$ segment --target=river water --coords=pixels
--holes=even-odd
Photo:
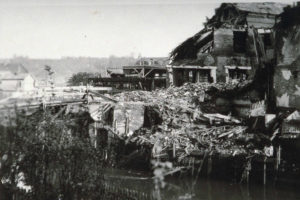
[[[244,184],[232,183],[224,181],[215,180],[211,180],[200,178],[196,181],[191,177],[180,177],[167,177],[165,180],[166,184],[165,188],[160,190],[160,196],[162,200],[228,200],[300,200],[300,190],[295,186],[282,184],[279,186],[270,185],[264,186],[260,184],[249,184],[251,185]],[[107,182],[115,187],[124,188],[137,191],[151,195],[154,194],[155,189],[154,181],[150,174],[144,174],[122,170],[109,169],[105,171],[105,175]]]

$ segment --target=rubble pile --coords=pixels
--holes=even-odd
[[[252,154],[263,154],[263,152],[254,148],[248,148],[252,144],[244,142],[240,139],[246,137],[246,132],[247,127],[243,126],[230,126],[211,127],[209,128],[205,127],[201,128],[200,127],[176,129],[163,130],[159,128],[154,134],[150,130],[142,129],[129,141],[142,145],[153,145],[153,157],[161,157],[168,156],[169,152],[173,151],[180,162],[185,157],[191,155],[200,156],[207,152],[211,155],[219,155],[224,157],[231,156],[246,156]]]
[[[113,96],[119,101],[138,101],[157,106],[157,111],[162,119],[162,124],[154,126],[150,128],[141,128],[126,140],[142,145],[150,145],[153,150],[152,155],[155,157],[170,157],[170,153],[179,161],[183,158],[190,155],[202,155],[206,152],[223,156],[250,156],[256,154],[263,155],[263,145],[259,145],[261,141],[268,140],[264,136],[251,134],[247,133],[247,127],[239,120],[233,117],[216,113],[211,109],[209,113],[203,111],[203,105],[210,101],[213,96],[208,92],[214,90],[216,93],[242,87],[238,84],[228,84],[220,83],[216,84],[202,83],[193,84],[188,83],[180,87],[171,87],[165,90],[156,90],[151,92],[141,91],[124,92]]]
[[[204,96],[205,94],[207,98],[209,92],[212,91],[215,93],[219,92],[223,92],[236,89],[241,88],[250,83],[251,82],[247,81],[236,83],[235,82],[229,83],[186,83],[180,87],[176,87],[172,86],[166,89],[162,89],[151,91],[152,92],[146,91],[136,91],[124,92],[114,95],[114,99],[121,101],[141,101],[147,103],[156,103],[168,101],[179,101],[185,102],[189,101],[194,98],[198,98]]]

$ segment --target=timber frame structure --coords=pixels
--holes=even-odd
[[[90,85],[99,86],[112,87],[114,91],[118,92],[126,90],[146,90],[150,91],[159,88],[165,88],[167,85],[167,73],[166,64],[168,60],[167,58],[140,58],[134,65],[124,66],[122,68],[122,73],[115,74],[112,72],[109,73],[110,77],[100,78],[90,78],[89,81]]]

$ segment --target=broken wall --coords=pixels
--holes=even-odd
[[[253,78],[256,69],[257,63],[253,41],[253,31],[247,31],[246,43],[245,48],[245,53],[238,53],[234,51],[234,29],[228,28],[221,28],[214,31],[214,46],[212,54],[215,58],[217,67],[217,82],[225,82],[228,75],[228,71],[226,71],[225,66],[250,66],[253,68],[246,73],[249,75],[249,79]]]
[[[272,28],[274,26],[275,22],[275,15],[267,15],[263,13],[249,13],[246,18],[247,18],[247,22],[249,26],[252,26],[260,28]]]
[[[227,80],[236,79],[253,79],[262,60],[266,63],[272,62],[274,58],[272,31],[275,20],[275,16],[281,12],[282,6],[277,7],[272,4],[268,6],[252,4],[247,5],[241,4],[223,4],[216,11],[215,15],[206,23],[206,28],[184,42],[173,50],[171,54],[172,65],[183,68],[190,65],[197,66],[212,66],[217,67],[216,75],[217,77],[217,82],[226,82]],[[173,73],[170,79],[175,81],[182,73],[177,74]],[[238,76],[236,76],[234,70],[237,66],[240,71]],[[207,65],[204,60],[209,61]],[[206,38],[209,38],[209,42],[207,42]],[[209,60],[205,59],[210,56]],[[232,76],[229,78],[229,73]]]
[[[253,43],[253,34],[251,28],[247,29],[243,29],[225,28],[219,28],[214,31],[214,47],[212,53],[215,55],[231,56],[238,55],[242,55],[240,54],[246,55],[251,57],[255,56],[255,51]],[[243,53],[235,52],[234,49],[234,32],[241,32],[246,34],[246,37],[240,39],[245,39],[245,50]]]
[[[142,127],[144,123],[145,107],[143,104],[133,103],[120,103],[115,105],[113,116],[114,116],[113,123],[113,128],[117,134],[121,135],[122,136],[126,135],[129,136],[133,134],[134,132]]]
[[[300,25],[295,25],[286,29],[280,29],[277,31],[276,40],[277,41],[276,48],[276,52],[277,66],[275,67],[274,80],[274,90],[277,107],[294,108],[300,109],[300,30]]]
[[[221,54],[222,55],[232,55],[233,53],[233,33],[232,29],[220,28],[221,29],[216,29],[214,32],[214,46],[213,51],[215,55]]]
[[[276,105],[279,107],[290,108],[295,108],[300,109],[300,76],[299,72],[300,68],[300,62],[297,66],[293,65],[289,66],[277,66],[275,70],[274,79],[274,89],[276,101]]]

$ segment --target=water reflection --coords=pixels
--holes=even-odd
[[[199,179],[195,185],[191,177],[166,177],[167,186],[161,191],[161,199],[168,200],[234,200],[300,200],[300,191],[295,187],[283,185],[277,186],[266,186],[250,184],[252,185],[244,185],[226,182],[227,181],[222,181]],[[153,179],[148,175],[118,170],[107,170],[106,174],[106,178],[108,182],[116,187],[121,187],[136,190],[143,193],[152,194],[154,189]]]

